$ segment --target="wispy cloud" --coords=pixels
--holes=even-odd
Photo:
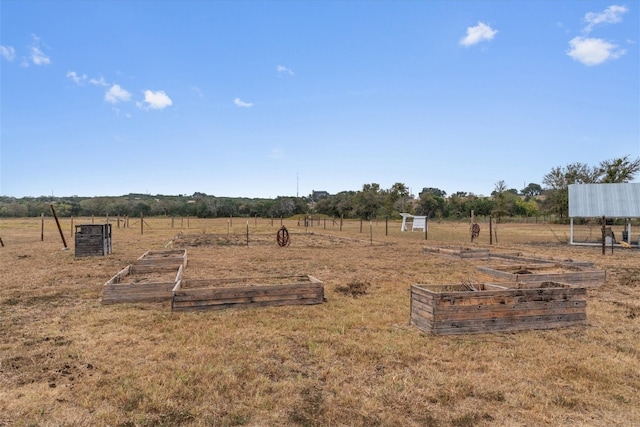
[[[607,24],[618,23],[622,21],[622,15],[628,11],[627,6],[613,5],[600,12],[589,12],[585,15],[584,20],[587,24],[583,30],[587,35],[596,26],[602,24]]]
[[[479,21],[477,26],[467,28],[466,36],[460,40],[460,45],[467,47],[477,44],[483,41],[488,41],[492,40],[498,31],[485,24]]]
[[[281,75],[288,75],[293,76],[294,74],[294,72],[290,69],[284,66],[280,65],[278,65],[277,68],[277,72]]]
[[[45,54],[42,50],[42,43],[40,38],[34,34],[32,36],[33,40],[31,45],[29,46],[30,52],[30,58],[32,63],[36,65],[47,65],[51,63],[51,60],[49,56]]]
[[[70,78],[74,83],[78,85],[82,85],[83,83],[87,78],[86,74],[80,75],[74,71],[69,71],[66,75],[66,77]]]
[[[235,98],[234,100],[234,104],[239,107],[245,108],[249,108],[253,106],[253,103],[245,102],[243,101],[239,98]]]
[[[197,97],[203,98],[205,97],[204,94],[200,88],[196,86],[193,86],[191,89],[199,96]]]
[[[72,80],[75,84],[80,86],[85,84],[87,82],[92,85],[97,86],[108,87],[109,83],[102,77],[98,78],[90,78],[85,74],[79,74],[75,71],[69,71],[65,76]]]
[[[110,103],[115,104],[122,102],[128,102],[131,98],[131,94],[127,91],[119,86],[118,84],[113,84],[105,93],[104,100]]]
[[[15,58],[15,50],[13,47],[9,46],[4,46],[0,45],[0,55],[4,58],[9,61],[13,61]]]
[[[272,159],[279,160],[286,158],[284,151],[280,148],[275,147],[277,148],[272,148],[270,152],[269,153],[268,157]]]
[[[581,63],[588,66],[598,65],[606,61],[616,59],[624,55],[626,51],[613,44],[602,39],[596,38],[575,37],[569,41],[570,49],[566,52],[568,56]]]
[[[168,95],[163,91],[158,91],[144,90],[144,101],[137,103],[138,107],[143,109],[147,109],[161,110],[167,107],[172,105],[172,101]]]
[[[96,86],[102,86],[104,87],[109,86],[109,83],[105,81],[106,80],[102,77],[98,78],[93,78],[89,79],[89,83]]]

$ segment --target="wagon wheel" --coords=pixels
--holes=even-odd
[[[288,246],[290,242],[289,233],[285,226],[282,226],[277,233],[277,242],[280,247],[284,247]]]
[[[480,232],[480,227],[478,223],[473,223],[471,229],[471,233],[472,239],[476,238],[479,236]]]

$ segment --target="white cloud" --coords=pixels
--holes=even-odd
[[[595,38],[575,37],[569,41],[570,48],[567,52],[568,56],[588,66],[598,65],[608,60],[616,59],[625,54],[625,50],[620,48],[616,45],[608,42],[602,39]]]
[[[612,5],[605,9],[604,11],[596,13],[597,12],[589,12],[585,15],[584,20],[587,24],[583,31],[588,34],[592,30],[594,26],[601,24],[608,24],[617,23],[622,21],[622,15],[628,11],[627,6]]]
[[[110,85],[105,81],[106,80],[102,77],[98,78],[99,79],[93,78],[89,79],[89,83],[96,86],[101,86],[105,87]]]
[[[239,107],[248,108],[252,107],[254,103],[250,103],[242,101],[240,98],[235,98],[234,100],[234,104]]]
[[[466,36],[460,40],[460,45],[467,47],[474,45],[483,41],[487,41],[492,40],[498,31],[493,29],[489,26],[479,21],[477,26],[472,27],[468,27],[467,30]]]
[[[36,65],[47,65],[51,63],[51,61],[49,57],[45,54],[37,47],[31,47],[31,58],[32,62]]]
[[[41,48],[42,45],[41,40],[36,34],[32,34],[33,43],[29,46],[30,52],[30,59],[33,64],[38,65],[47,65],[51,63],[50,57],[43,52]]]
[[[15,50],[13,47],[9,46],[4,46],[0,45],[0,55],[9,61],[13,61],[15,58]]]
[[[290,69],[284,66],[280,65],[278,65],[277,68],[277,72],[280,74],[287,74],[293,76],[294,74],[294,72]]]
[[[105,93],[104,99],[108,102],[114,104],[121,102],[125,102],[130,100],[131,96],[129,92],[122,88],[117,84],[113,84]]]
[[[148,109],[153,109],[160,110],[172,105],[172,100],[166,94],[164,91],[157,91],[145,90],[144,93],[145,96],[144,101],[143,108]]]
[[[87,78],[87,76],[83,74],[84,75],[79,75],[74,71],[69,71],[66,76],[67,77],[74,81],[77,85],[81,85]]]

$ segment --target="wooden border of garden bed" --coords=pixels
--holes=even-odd
[[[177,267],[182,264],[185,269],[187,266],[187,249],[166,249],[164,250],[150,250],[141,255],[134,263],[134,265],[139,266],[145,265],[150,266],[164,266],[168,265]]]
[[[484,266],[477,266],[478,270],[491,276],[498,279],[503,279],[509,282],[540,282],[549,281],[560,282],[586,288],[596,288],[605,284],[606,280],[606,271],[564,263],[536,263],[523,265],[513,264],[488,267]],[[544,270],[555,269],[571,269],[575,271],[555,272],[544,272]]]
[[[104,284],[102,295],[102,304],[128,303],[131,302],[159,302],[170,301],[172,297],[172,291],[175,286],[181,283],[184,267],[181,263],[179,266],[169,265],[157,266],[159,265],[129,265],[120,271]],[[166,272],[171,272],[176,271],[175,279],[171,281],[164,281],[140,283],[121,283],[128,278],[135,275],[142,276]]]
[[[531,263],[548,263],[561,264],[569,266],[593,267],[594,263],[589,261],[580,261],[569,259],[540,258],[534,257],[527,257],[520,253],[493,253],[489,254],[491,259],[502,259],[510,261],[524,262]]]
[[[184,311],[217,310],[230,308],[293,305],[320,304],[324,302],[324,287],[323,282],[310,275],[220,279],[191,280],[177,283],[173,290],[172,303],[172,311]],[[274,281],[290,283],[275,284]]]
[[[423,254],[435,254],[461,258],[462,259],[489,259],[490,255],[490,249],[459,246],[443,246],[439,247],[423,246]]]
[[[586,289],[558,282],[517,283],[511,288],[490,284],[464,285],[431,285],[417,284],[411,286],[410,311],[410,323],[422,331],[436,335],[488,333],[538,329],[549,329],[586,324]]]

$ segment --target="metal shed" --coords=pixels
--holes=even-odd
[[[570,238],[570,243],[574,245],[573,236],[573,218],[596,218],[600,217],[615,218],[624,218],[626,222],[625,226],[628,231],[626,242],[631,243],[631,218],[640,218],[640,183],[627,183],[601,184],[572,184],[568,186],[569,214],[571,227]]]

